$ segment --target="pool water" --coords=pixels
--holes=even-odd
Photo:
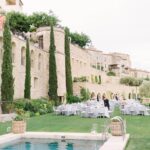
[[[62,140],[64,141],[59,140],[43,139],[45,140],[38,139],[34,140],[36,139],[24,140],[26,139],[22,140],[11,143],[11,145],[8,145],[0,148],[0,150],[99,150],[100,146],[102,145],[102,141],[98,141],[82,140]]]

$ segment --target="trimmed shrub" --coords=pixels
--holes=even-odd
[[[98,83],[99,83],[98,77],[96,75],[95,77],[95,82]]]
[[[82,33],[81,34],[77,33],[70,33],[71,41],[73,44],[77,44],[78,45],[82,48],[85,48],[83,47],[87,46],[91,44],[91,40],[90,39],[86,34]]]
[[[74,77],[73,83],[74,82],[88,82],[88,80],[86,76],[81,76],[83,77]]]
[[[13,74],[12,57],[12,47],[11,34],[9,24],[9,22],[7,18],[4,26],[3,37],[3,59],[2,63],[3,61],[1,68],[2,66],[1,81],[2,79],[1,88],[1,99],[3,103],[2,104],[2,109],[3,113],[8,113],[9,110],[6,109],[8,101],[9,102],[11,103],[13,101],[14,91],[14,81]]]
[[[42,115],[47,113],[51,113],[53,109],[52,110],[53,104],[49,101],[47,101],[42,99],[38,99],[32,100],[23,99],[21,100],[14,101],[15,109],[22,109],[26,112],[28,112],[29,116],[37,116],[37,114],[38,114]]]
[[[66,72],[66,84],[67,94],[69,95],[73,95],[73,90],[72,75],[71,67],[70,58],[70,48],[69,33],[69,29],[67,28],[65,28],[65,66],[66,70],[65,68]]]
[[[107,74],[107,76],[116,76],[116,73],[112,71],[109,71]]]
[[[141,79],[139,79],[131,77],[125,77],[120,79],[120,84],[124,84],[130,86],[140,86],[142,84],[143,80]]]
[[[81,101],[81,99],[77,96],[71,96],[71,95],[67,97],[67,102],[71,104],[72,103],[82,102]]]
[[[99,83],[97,84],[101,84],[102,80],[101,82],[101,76],[99,76]]]
[[[27,38],[26,43],[26,68],[25,73],[26,71],[25,76],[24,91],[24,98],[26,98],[30,99],[31,97],[31,66],[30,51],[29,45],[29,41]]]
[[[88,100],[90,98],[90,94],[89,89],[82,88],[80,91],[81,99],[83,101]]]
[[[55,43],[54,34],[54,30],[52,24],[51,26],[50,36],[50,40],[49,55],[49,89],[48,93],[50,100],[55,100],[55,104],[57,104],[58,99],[57,90],[58,86],[57,81],[57,75],[56,56],[55,57],[56,50]]]
[[[144,81],[140,88],[139,87],[139,92],[140,96],[148,98],[150,98],[150,81]]]

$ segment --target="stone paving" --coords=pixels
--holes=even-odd
[[[10,114],[0,114],[0,122],[4,122],[11,121],[16,117],[16,114],[14,113]]]

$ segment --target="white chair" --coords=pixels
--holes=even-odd
[[[58,109],[56,109],[53,105],[53,110],[56,115],[60,115],[61,113],[62,112]]]
[[[136,114],[135,109],[135,108],[131,106],[129,109],[130,115],[135,115]]]
[[[106,108],[100,108],[98,112],[98,116],[100,117],[104,117],[105,115],[105,110],[104,109]]]

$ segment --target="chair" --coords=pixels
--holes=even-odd
[[[62,114],[61,113],[61,111],[57,109],[53,106],[53,110],[56,115]]]
[[[125,115],[125,109],[121,109],[121,114],[124,115]]]
[[[145,116],[144,115],[144,110],[139,110],[139,115]]]
[[[145,109],[144,108],[140,108],[139,111],[139,115],[140,115],[144,116],[145,112]]]
[[[99,112],[98,113],[99,118],[100,117],[104,117],[105,116],[105,112],[104,108],[100,108]]]
[[[130,107],[130,115],[135,115],[135,111],[134,107]]]

